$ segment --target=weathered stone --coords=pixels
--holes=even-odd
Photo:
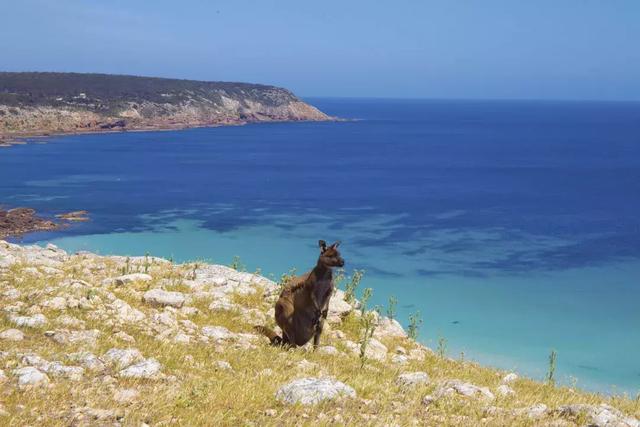
[[[86,352],[75,352],[67,355],[67,359],[76,363],[80,363],[84,367],[92,371],[100,372],[106,369],[105,363],[92,353]]]
[[[120,276],[113,279],[113,283],[117,286],[121,286],[132,283],[137,282],[148,282],[153,280],[151,276],[147,274],[143,273],[133,273],[129,274]]]
[[[356,393],[354,389],[339,381],[325,378],[303,378],[294,381],[283,386],[277,391],[276,396],[277,399],[286,403],[293,404],[299,403],[304,405],[315,404],[327,400],[331,400],[342,397],[356,397]]]
[[[60,316],[56,318],[56,322],[61,325],[67,327],[72,327],[79,328],[84,327],[85,322],[74,317],[67,315],[60,315]]]
[[[67,302],[65,298],[63,297],[58,296],[45,301],[41,304],[43,308],[47,308],[53,310],[63,310],[67,308]]]
[[[24,333],[21,331],[17,329],[7,329],[0,333],[0,340],[11,341],[22,341],[24,338]]]
[[[397,320],[386,317],[381,317],[379,320],[375,330],[374,331],[374,337],[379,339],[383,338],[394,337],[402,338],[407,337],[407,334]]]
[[[136,324],[142,321],[146,318],[145,314],[141,312],[141,311],[131,307],[129,304],[122,300],[116,299],[111,303],[111,307],[115,312],[116,317],[123,322]]]
[[[123,369],[135,363],[139,362],[143,360],[143,356],[139,350],[133,348],[123,349],[112,348],[108,351],[102,356],[102,360],[106,363],[115,367],[118,369]]]
[[[393,355],[391,359],[392,363],[399,364],[401,365],[406,364],[409,362],[409,358],[407,356],[399,354],[395,354],[397,355]]]
[[[75,408],[73,414],[73,420],[72,425],[84,425],[88,426],[95,425],[120,425],[119,421],[124,417],[115,410],[93,408],[89,407],[82,407],[80,408]]]
[[[464,382],[460,380],[455,379],[444,382],[435,392],[435,398],[440,398],[446,396],[450,396],[455,394],[459,394],[468,397],[479,397],[488,400],[494,400],[495,396],[491,393],[489,389],[485,387],[480,387],[473,384]]]
[[[46,372],[56,377],[62,377],[74,381],[79,381],[83,378],[84,370],[82,367],[74,366],[66,366],[58,362],[51,362]]]
[[[403,387],[412,387],[420,385],[428,384],[430,380],[429,375],[425,372],[413,372],[409,373],[404,373],[399,375],[396,380],[396,383]]]
[[[388,352],[387,347],[375,338],[371,338],[369,341],[365,350],[365,357],[371,359],[380,361],[384,361]],[[346,340],[342,343],[355,355],[359,355],[361,351],[361,345],[350,341]]]
[[[80,331],[58,330],[45,332],[45,335],[49,337],[56,342],[63,345],[78,345],[95,346],[97,343],[97,339],[100,335],[100,331],[95,329],[90,330]]]
[[[318,352],[321,353],[331,355],[339,355],[340,353],[340,351],[336,348],[332,346],[327,346],[322,346],[317,349]]]
[[[206,336],[215,340],[219,340],[230,339],[234,337],[234,334],[230,332],[227,328],[219,326],[206,326],[201,328],[201,333]]]
[[[499,395],[504,397],[509,396],[515,395],[515,391],[505,384],[502,384],[498,386],[496,390]]]
[[[45,325],[47,321],[46,317],[42,314],[36,314],[32,316],[10,316],[10,322],[19,327],[26,327],[37,328]]]
[[[14,371],[14,375],[18,377],[18,386],[21,388],[25,388],[35,386],[43,386],[49,384],[49,379],[47,375],[34,367],[30,366],[17,369]]]
[[[152,359],[146,359],[128,367],[120,371],[118,375],[125,378],[151,378],[155,377],[160,373],[161,367],[160,363],[156,360],[151,358]]]
[[[565,417],[576,418],[582,415],[588,417],[590,426],[597,427],[640,427],[640,421],[632,417],[627,416],[620,411],[606,404],[597,405],[581,404],[572,404],[559,407],[556,412],[561,416]]]
[[[153,289],[146,292],[143,297],[144,301],[150,304],[158,306],[169,306],[179,308],[183,306],[185,302],[185,298],[184,294],[179,292],[175,292],[165,291],[161,289]]]

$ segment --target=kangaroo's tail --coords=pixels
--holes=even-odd
[[[254,329],[258,332],[266,336],[270,340],[272,345],[282,345],[283,341],[282,337],[278,336],[273,330],[268,328],[264,326],[254,326]]]

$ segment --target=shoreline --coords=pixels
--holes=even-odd
[[[40,140],[52,137],[81,135],[104,134],[134,132],[156,132],[175,131],[202,128],[214,128],[232,126],[241,126],[255,124],[282,123],[299,123],[322,122],[345,122],[353,120],[330,116],[326,119],[320,120],[307,119],[295,120],[254,120],[231,122],[216,122],[199,124],[166,126],[136,126],[129,128],[105,128],[85,129],[74,131],[49,132],[43,131],[24,132],[8,134],[0,134],[0,148],[10,148],[15,145],[25,145],[34,142],[29,139],[38,139]]]
[[[39,232],[62,230],[69,227],[70,223],[75,222],[84,222],[89,220],[87,211],[76,211],[57,214],[52,218],[40,216],[35,209],[24,207],[19,207],[8,209],[4,209],[0,204],[0,240],[14,238],[19,238],[27,234]]]

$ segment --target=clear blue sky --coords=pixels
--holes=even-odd
[[[640,99],[640,0],[340,0],[279,0],[0,0],[0,70],[11,70],[100,72],[214,80],[260,82],[288,87],[301,96],[346,96],[451,98]]]

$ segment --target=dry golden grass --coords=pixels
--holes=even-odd
[[[185,426],[214,425],[430,425],[445,426],[478,425],[496,426],[513,425],[530,426],[542,423],[523,417],[487,415],[484,401],[459,397],[441,399],[426,407],[422,402],[423,397],[433,392],[439,381],[456,378],[495,390],[505,373],[469,362],[455,361],[428,353],[423,361],[411,360],[403,366],[369,360],[363,366],[359,358],[350,354],[332,355],[300,349],[287,350],[270,346],[264,338],[256,348],[244,349],[229,345],[197,343],[177,344],[159,341],[135,325],[115,328],[91,319],[87,310],[73,309],[65,312],[84,321],[87,329],[95,328],[101,331],[97,346],[90,351],[99,356],[112,347],[136,347],[147,357],[157,358],[169,378],[164,380],[133,380],[119,379],[107,374],[93,374],[87,371],[83,380],[78,383],[52,377],[51,387],[22,391],[16,388],[10,373],[19,364],[15,357],[0,358],[1,367],[10,378],[1,388],[0,405],[6,412],[0,419],[0,425],[69,425],[77,408],[87,407],[114,410],[121,416],[123,425],[181,425]],[[542,403],[552,408],[571,403],[607,403],[636,418],[640,418],[639,401],[623,397],[608,397],[545,384],[521,378],[511,385],[517,394],[512,397],[497,397],[491,405],[507,409],[520,408]],[[333,377],[353,387],[359,397],[328,402],[314,406],[284,405],[273,397],[280,386],[296,378],[321,375]],[[75,347],[56,344],[43,335],[52,325],[42,328],[25,329],[26,340],[18,342],[1,342],[3,352],[35,353],[49,360],[65,360],[63,355],[79,350]],[[14,287],[23,292],[20,300],[27,304],[56,281],[49,277],[31,274],[26,265],[16,265],[0,277],[0,285]],[[199,313],[188,318],[199,326],[210,325],[224,326],[234,332],[250,332],[253,325],[245,319],[240,311],[214,312],[207,309],[209,301],[197,300],[190,305],[199,309]],[[81,257],[73,257],[64,267],[65,275],[89,281],[99,288],[100,278],[121,275],[121,263],[105,260],[104,268],[87,271]],[[193,267],[154,264],[146,267],[156,282],[165,279],[171,281],[166,289],[189,292],[182,280]],[[140,294],[150,287],[150,283],[136,283],[111,290],[117,297],[149,315],[152,309],[141,301]],[[400,372],[425,371],[432,377],[429,385],[403,390],[394,382]],[[269,307],[261,290],[255,294],[234,296],[233,301],[246,307],[266,311]],[[360,338],[360,320],[350,314],[342,324],[328,329],[340,329],[354,342]],[[114,390],[133,387],[140,391],[139,397],[129,404],[118,403],[113,398]],[[409,350],[418,346],[409,339],[393,338],[382,341],[391,350],[400,345]],[[345,350],[339,341],[328,331],[321,342]],[[121,330],[135,338],[135,344],[124,343],[113,336]],[[0,331],[13,327],[4,316],[0,316]],[[215,362],[224,360],[231,364],[233,371],[221,369]],[[61,313],[42,310],[48,319],[54,319]],[[303,359],[311,363],[306,370],[297,366]],[[137,272],[142,266],[132,266]]]

